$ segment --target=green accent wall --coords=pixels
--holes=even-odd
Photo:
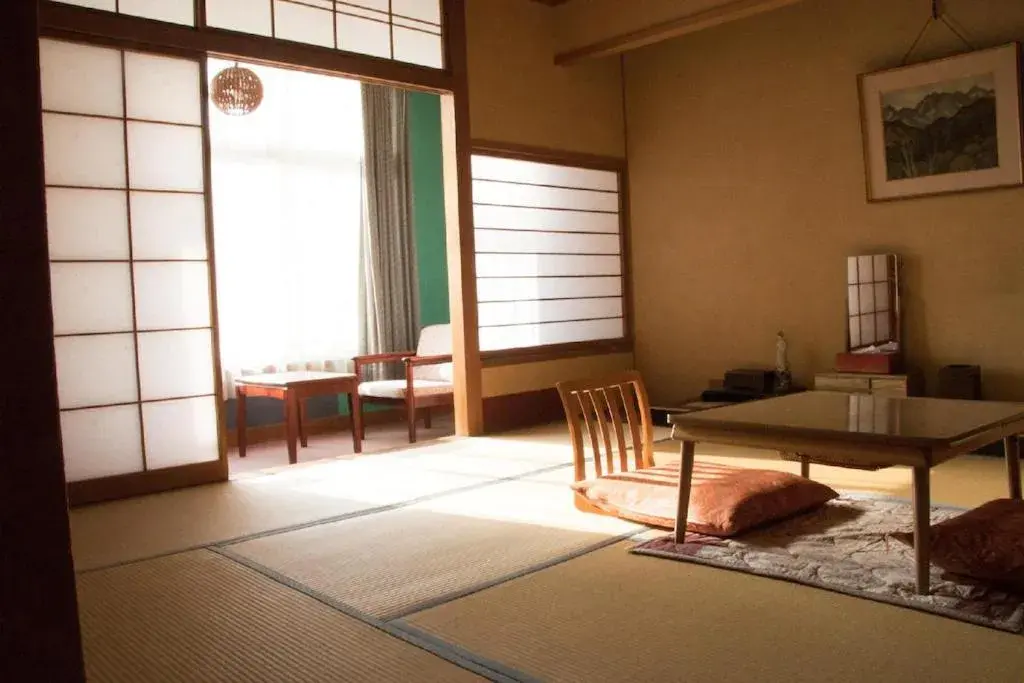
[[[408,125],[411,160],[411,180],[413,195],[413,220],[416,244],[421,326],[450,322],[449,310],[443,179],[440,96],[432,93],[409,92]]]

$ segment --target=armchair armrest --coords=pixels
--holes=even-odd
[[[401,352],[383,353],[357,356],[352,359],[355,373],[358,379],[362,367],[366,365],[390,362],[401,362],[416,352],[409,351]]]
[[[451,362],[453,361],[452,355],[442,355],[420,356],[411,355],[402,359],[406,364],[408,366],[418,366],[433,365]]]

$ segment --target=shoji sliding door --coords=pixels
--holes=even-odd
[[[207,217],[208,198],[202,67],[199,60],[44,39],[40,44],[46,189],[56,361],[66,473],[72,502],[124,495],[223,478],[225,463],[219,425],[215,333]]]

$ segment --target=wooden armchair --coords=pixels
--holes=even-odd
[[[590,380],[563,382],[556,385],[565,410],[573,449],[576,482],[608,475],[653,467],[653,434],[648,397],[640,373],[630,371]],[[575,506],[582,511],[610,514],[614,513],[596,506],[578,489],[575,493]],[[589,442],[593,452],[592,465],[593,475],[588,475],[588,461],[585,449],[585,437],[589,437]],[[631,456],[628,446],[633,446]]]
[[[367,403],[405,406],[408,426],[409,443],[415,443],[418,413],[422,411],[425,427],[429,429],[431,422],[430,407],[453,404],[454,386],[452,382],[451,355],[452,341],[450,324],[426,326],[421,332],[416,351],[409,351],[359,356],[353,359],[355,373],[359,380],[360,410]],[[362,381],[362,371],[367,365],[400,362],[404,364],[405,378],[397,380]],[[361,420],[365,436],[365,417]]]

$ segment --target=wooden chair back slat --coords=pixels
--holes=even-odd
[[[650,416],[650,407],[642,378],[638,372],[630,371],[595,379],[559,383],[557,387],[567,418],[574,454],[575,476],[577,481],[587,478],[587,458],[583,429],[589,434],[594,474],[598,477],[616,472],[630,470],[627,449],[632,446],[634,452],[633,463],[634,469],[653,466],[653,433]],[[630,434],[629,445],[624,432],[628,427]],[[617,446],[617,458],[613,443]]]
[[[624,431],[623,419],[625,408],[625,403],[623,398],[621,386],[607,388],[604,393],[610,409],[613,430],[617,440],[620,472],[629,470],[628,461],[628,454]]]

